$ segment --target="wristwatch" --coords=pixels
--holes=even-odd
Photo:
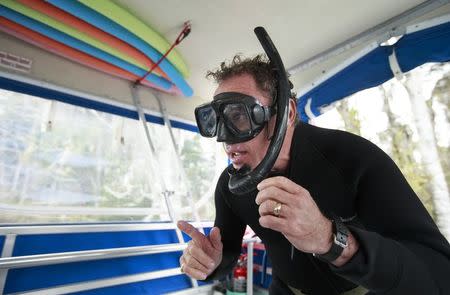
[[[313,253],[313,256],[323,261],[327,262],[331,262],[337,259],[341,255],[343,251],[348,245],[348,241],[349,231],[347,227],[342,223],[339,217],[337,217],[332,219],[333,237],[333,241],[332,245],[330,249],[327,253],[321,254],[317,254]]]

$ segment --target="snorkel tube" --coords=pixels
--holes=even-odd
[[[237,170],[230,165],[228,169],[230,176],[228,185],[229,189],[233,194],[240,195],[246,194],[256,189],[256,187],[268,174],[272,168],[280,152],[286,133],[288,117],[290,92],[290,88],[286,72],[280,56],[272,41],[266,31],[263,27],[256,27],[254,31],[269,59],[274,68],[277,79],[277,88],[276,100],[277,114],[274,133],[266,155],[254,170],[250,171],[244,168]]]

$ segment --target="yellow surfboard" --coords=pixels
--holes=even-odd
[[[172,46],[164,38],[144,23],[129,12],[115,3],[111,1],[85,0],[79,0],[79,2],[87,6],[124,27],[137,36],[146,42],[162,54],[163,54]],[[167,57],[167,58],[177,69],[184,77],[188,77],[188,69],[185,63],[177,51],[173,50]]]

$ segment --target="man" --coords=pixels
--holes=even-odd
[[[373,144],[357,136],[345,132],[320,128],[297,122],[296,103],[292,98],[289,103],[288,126],[282,148],[270,175],[257,185],[257,190],[244,196],[233,195],[228,188],[229,175],[225,169],[218,182],[215,195],[216,215],[215,226],[207,237],[185,222],[180,220],[178,227],[192,238],[180,259],[183,272],[198,280],[221,278],[231,270],[241,250],[241,240],[247,224],[263,240],[272,263],[273,281],[268,293],[276,294],[450,294],[450,247],[415,194],[391,159]],[[270,116],[261,129],[245,141],[235,139],[232,135],[258,125],[254,109],[261,105],[270,110],[276,90],[276,80],[269,62],[261,56],[244,60],[237,55],[229,65],[223,63],[217,71],[208,74],[218,82],[213,105],[217,122],[217,126],[213,126],[218,140],[224,142],[224,148],[235,170],[247,167],[254,169],[266,155],[274,128],[275,116]]]

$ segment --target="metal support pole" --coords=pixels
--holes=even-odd
[[[154,159],[159,162],[156,151],[149,132],[146,119],[143,110],[138,94],[137,89],[138,85],[132,84],[131,87],[131,92],[134,104],[138,113],[139,118],[143,125],[149,147]],[[180,243],[185,243],[183,236],[180,230],[177,228],[176,223],[177,218],[176,218],[170,198],[173,192],[168,191],[165,181],[161,174],[157,173],[159,177],[160,182],[162,189],[162,194],[165,200],[170,219],[174,223],[177,236]],[[196,280],[190,278],[193,287],[198,287],[198,284]],[[153,171],[157,171],[153,161],[151,161],[152,165],[154,169]]]
[[[166,108],[164,103],[157,93],[153,93],[153,94],[157,101],[165,124],[168,130],[176,156],[178,165],[180,170],[181,176],[186,185],[187,189],[187,196],[189,200],[194,216],[195,221],[200,221],[200,218],[197,209],[195,208],[195,204],[191,192],[191,187],[189,182],[180,156],[178,150],[178,145],[175,139],[170,121],[168,117]],[[201,231],[204,233],[202,228]]]
[[[132,85],[131,89],[133,101],[137,110],[140,121],[142,122],[145,133],[150,149],[152,155],[155,161],[158,162],[157,153],[155,147],[151,138],[147,123],[137,91],[137,85]],[[169,197],[173,193],[167,190],[165,181],[161,174],[157,173],[162,190],[162,195],[165,200],[170,218],[173,223],[176,219]],[[176,228],[178,238],[180,242],[184,242],[183,236],[180,231]],[[158,168],[152,160],[151,164],[154,171],[158,171]]]
[[[7,234],[6,236],[1,254],[1,258],[11,257],[13,253],[14,246],[15,244],[16,234]],[[4,294],[4,287],[6,283],[7,273],[8,275],[8,269],[0,269],[0,294]]]
[[[246,288],[247,290],[247,295],[253,295],[253,255],[254,245],[254,241],[252,241],[247,244],[247,284]]]

